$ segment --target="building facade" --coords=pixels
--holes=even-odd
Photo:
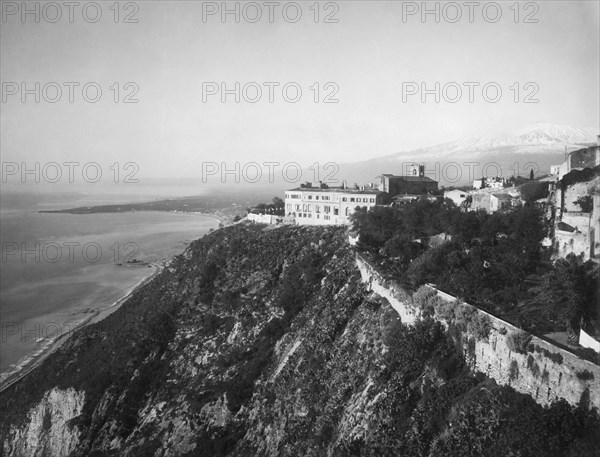
[[[450,199],[456,206],[460,206],[466,201],[470,194],[466,191],[454,189],[453,190],[445,191],[444,196],[445,199]]]
[[[499,177],[483,177],[473,181],[473,189],[479,190],[484,188],[488,188],[496,190],[499,190],[504,188],[506,184],[505,178]]]
[[[379,204],[385,203],[386,194],[380,190],[372,188],[366,189],[350,189],[341,187],[331,188],[309,187],[301,187],[285,191],[285,208],[286,216],[295,218],[296,223],[300,225],[341,225],[350,223],[350,217],[357,207],[365,207],[369,209]]]
[[[551,166],[550,171],[552,175],[556,176],[560,180],[567,174],[573,170],[582,170],[585,168],[593,168],[600,165],[600,136],[599,136],[596,145],[574,151],[568,154],[568,158],[563,164]]]

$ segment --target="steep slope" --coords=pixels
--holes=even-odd
[[[78,333],[29,377],[1,394],[2,424],[2,456],[170,456],[425,455],[467,455],[469,449],[479,449],[478,455],[505,455],[525,449],[525,455],[595,454],[593,428],[598,426],[597,416],[561,403],[545,411],[530,398],[466,372],[462,358],[440,325],[426,320],[410,328],[403,326],[389,304],[365,291],[343,228],[289,227],[270,230],[257,226],[236,226],[216,231],[191,244],[166,270],[107,319]]]

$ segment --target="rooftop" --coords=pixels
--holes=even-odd
[[[383,176],[393,178],[401,179],[408,182],[436,182],[436,181],[426,176],[401,176],[389,174],[383,174],[379,176]]]
[[[365,189],[363,190],[351,188],[333,187],[326,188],[314,187],[297,187],[299,188],[290,189],[285,192],[320,192],[324,193],[333,192],[339,192],[357,194],[379,194],[384,192],[374,188]]]
[[[493,193],[492,195],[500,200],[511,200],[515,198],[507,193]]]

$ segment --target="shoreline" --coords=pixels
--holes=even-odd
[[[22,380],[30,373],[34,370],[49,356],[67,341],[69,337],[79,330],[89,325],[99,322],[117,310],[137,291],[146,285],[159,275],[170,261],[169,259],[150,264],[155,270],[148,276],[142,279],[128,289],[125,294],[108,307],[97,309],[69,331],[55,337],[49,341],[48,345],[32,353],[30,360],[26,361],[21,368],[7,376],[0,384],[0,393]]]
[[[182,253],[174,253],[168,257],[148,263],[155,270],[124,291],[124,294],[110,305],[103,308],[95,309],[67,332],[60,334],[49,340],[42,346],[21,358],[13,367],[0,374],[0,394],[24,378],[35,369],[51,354],[55,351],[75,332],[87,326],[101,321],[121,307],[135,292],[158,276],[169,264],[175,256]],[[161,212],[202,216],[215,222],[215,230],[230,223],[224,218],[213,213],[191,212],[173,210]],[[182,252],[186,250],[191,242],[211,232],[207,230],[186,244]]]
[[[131,209],[115,211],[97,211],[83,212],[75,211],[75,209],[67,209],[65,210],[40,210],[34,211],[40,214],[61,214],[80,215],[103,214],[128,214],[126,213],[156,212],[169,213],[187,215],[198,215],[214,219],[221,223],[226,224],[230,222],[226,216],[222,216],[211,212],[193,211],[187,211],[175,209]]]

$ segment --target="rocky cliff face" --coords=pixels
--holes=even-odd
[[[186,456],[409,455],[461,455],[469,448],[496,449],[489,445],[507,437],[498,448],[503,456],[526,445],[543,453],[547,449],[589,448],[589,427],[596,424],[594,417],[563,407],[552,415],[571,418],[576,430],[561,434],[532,400],[470,374],[461,357],[440,325],[428,320],[405,328],[387,301],[365,290],[343,228],[293,227],[270,229],[237,225],[213,233],[194,243],[151,283],[135,294],[123,307],[103,321],[81,331],[22,382],[0,395],[3,456],[141,456]],[[537,417],[545,429],[534,444],[525,424],[537,424],[531,417]],[[517,404],[527,415],[506,421]],[[545,440],[544,433],[563,436],[559,441]]]
[[[7,455],[16,456],[68,456],[75,448],[78,442],[80,433],[78,427],[68,427],[69,421],[77,417],[81,414],[84,402],[84,394],[73,389],[61,390],[56,387],[47,392],[38,404],[30,410],[24,427],[11,427],[7,438],[4,442],[4,450]]]

